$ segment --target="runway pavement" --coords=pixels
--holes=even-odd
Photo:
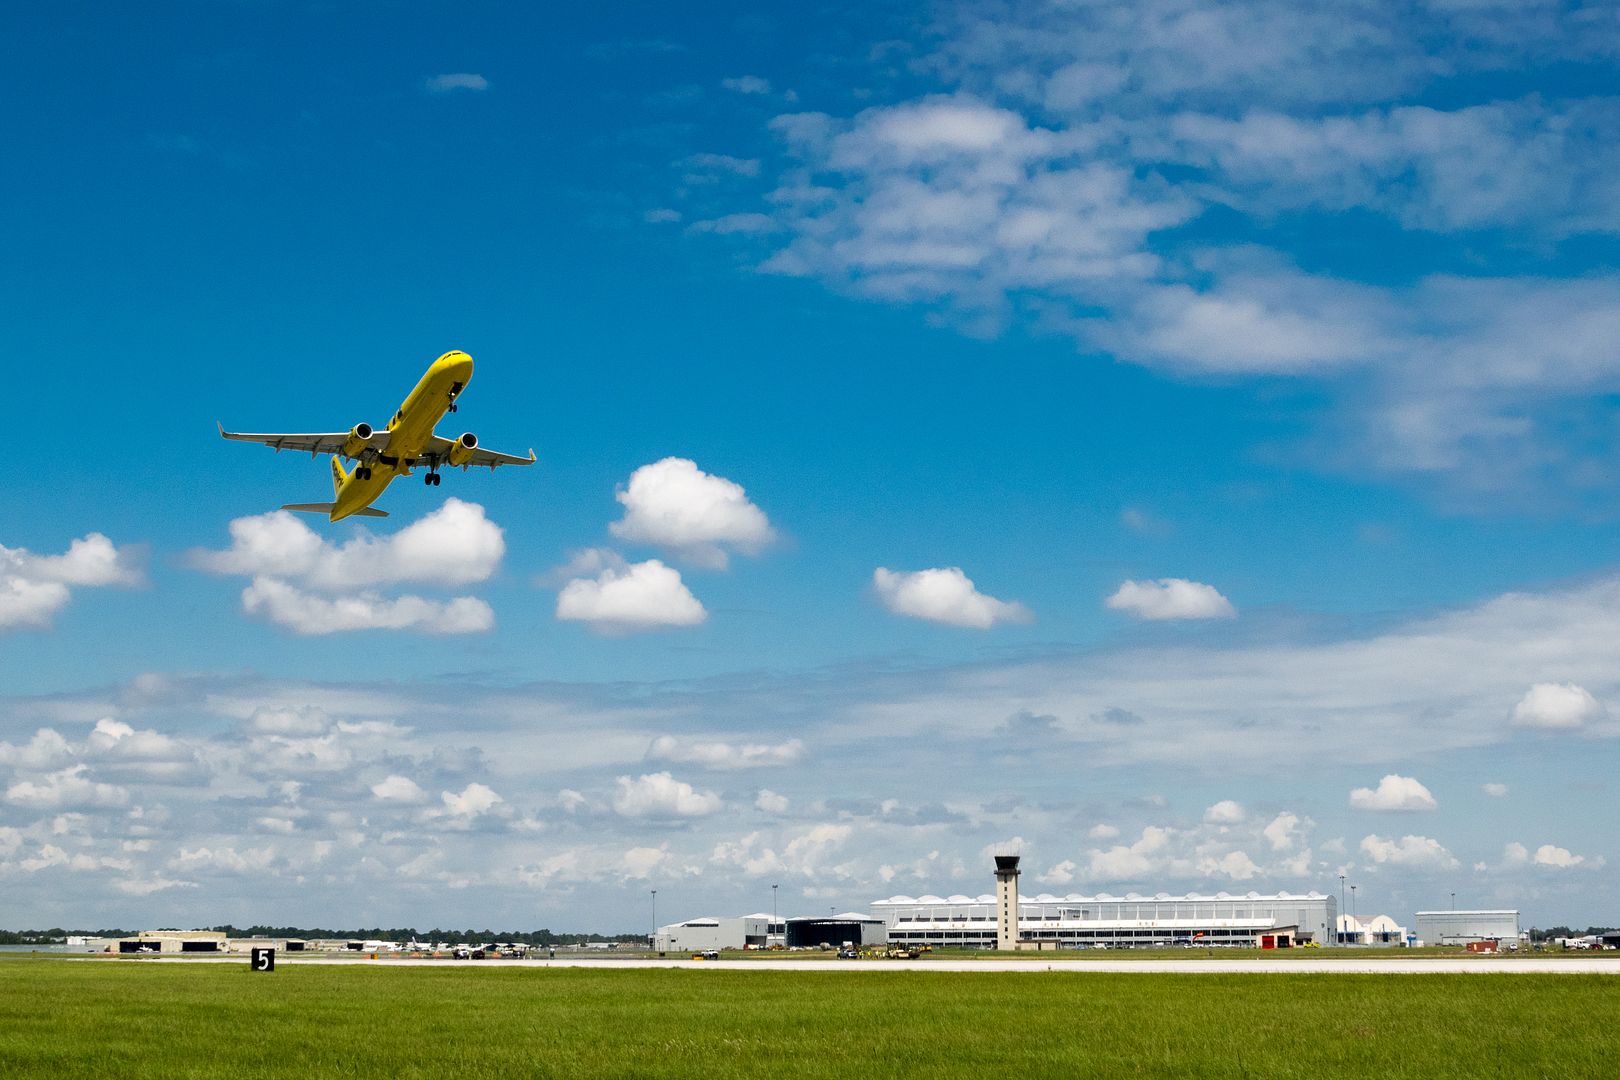
[[[600,971],[662,968],[707,971],[780,971],[853,973],[899,971],[954,973],[1049,972],[1083,975],[1087,973],[1198,974],[1528,974],[1585,974],[1620,975],[1620,959],[1545,957],[1441,957],[1332,959],[1328,958],[1158,959],[1128,960],[1104,959],[921,959],[913,961],[809,959],[692,960],[687,958],[569,957],[477,961],[407,957],[296,957],[280,954],[278,965],[333,964],[362,965],[388,969],[469,967],[492,970],[545,967],[594,969]],[[141,957],[135,962],[214,963],[247,964],[247,957]]]

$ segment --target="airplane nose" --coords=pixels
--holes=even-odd
[[[444,354],[435,362],[434,367],[439,370],[451,372],[459,381],[465,383],[470,376],[473,365],[472,358],[467,354],[458,350],[453,350]]]

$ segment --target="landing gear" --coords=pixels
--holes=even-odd
[[[370,466],[360,466],[354,471],[355,478],[364,481],[369,481],[372,477],[372,472]]]
[[[426,486],[438,486],[442,479],[440,475],[435,472],[429,472],[424,475],[424,482]]]
[[[454,401],[452,400],[448,407],[448,412],[453,413],[458,412],[458,407]]]

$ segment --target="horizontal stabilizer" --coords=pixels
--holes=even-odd
[[[335,503],[310,503],[306,504],[288,504],[281,506],[282,510],[311,513],[330,514],[334,508]],[[377,517],[388,517],[387,512],[371,507],[367,507],[351,512],[354,516]]]

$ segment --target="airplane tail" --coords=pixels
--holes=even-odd
[[[343,485],[350,475],[343,467],[341,458],[337,455],[333,455],[331,459],[332,475],[334,490],[334,495],[340,494]]]
[[[330,515],[336,503],[307,503],[305,504],[286,504],[281,507],[282,510],[310,513],[316,513]],[[371,507],[365,507],[350,512],[354,516],[377,517],[385,518],[389,516],[387,512]]]

